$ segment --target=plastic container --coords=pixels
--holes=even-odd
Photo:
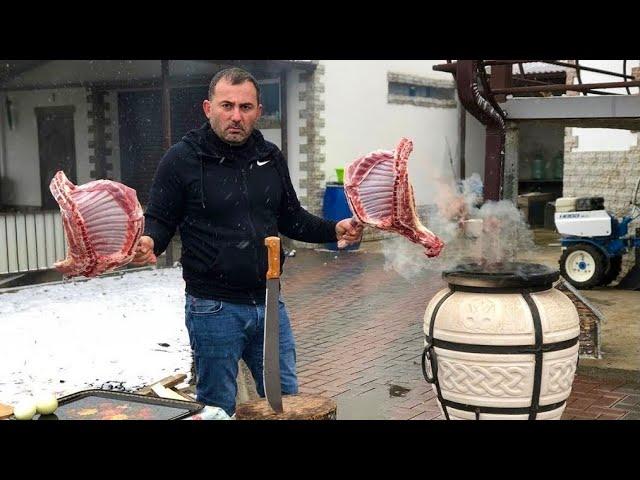
[[[559,153],[554,159],[554,178],[557,179],[561,179],[563,178],[564,168],[563,153]]]
[[[344,180],[344,168],[337,168],[335,169],[337,178],[337,183],[342,184],[344,183],[343,178]]]
[[[343,184],[327,183],[323,201],[323,216],[325,219],[337,221],[352,217],[353,216],[348,204],[344,190]],[[338,251],[337,242],[333,242],[325,244],[326,248],[330,250]],[[358,243],[339,250],[358,250],[360,243]]]
[[[543,179],[545,167],[544,162],[541,156],[536,156],[532,163],[532,178],[536,180]]]

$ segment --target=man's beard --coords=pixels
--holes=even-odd
[[[245,143],[248,139],[251,133],[252,129],[247,132],[244,128],[240,127],[242,131],[238,133],[228,134],[226,129],[218,133],[218,129],[212,124],[212,128],[214,131],[222,140],[231,145],[241,145]],[[231,135],[237,138],[230,138],[229,135]],[[237,139],[239,135],[241,138]]]

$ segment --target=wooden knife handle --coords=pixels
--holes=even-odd
[[[268,252],[268,270],[266,276],[267,279],[279,278],[280,274],[280,237],[266,237],[265,240],[265,244],[267,248]]]

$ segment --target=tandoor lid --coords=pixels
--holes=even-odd
[[[541,264],[514,262],[506,262],[504,263],[484,264],[472,263],[459,265],[452,269],[443,272],[443,279],[453,288],[463,290],[468,288],[475,289],[533,289],[537,290],[551,288],[553,283],[559,279],[559,271]]]

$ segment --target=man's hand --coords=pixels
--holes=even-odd
[[[359,242],[361,240],[364,226],[352,218],[344,219],[338,222],[335,227],[337,240],[338,240],[338,247],[343,248],[351,244]]]
[[[129,265],[136,266],[143,266],[149,264],[155,264],[157,261],[156,257],[153,252],[154,246],[154,241],[151,237],[147,236],[141,236],[137,244],[135,252],[135,256]]]

